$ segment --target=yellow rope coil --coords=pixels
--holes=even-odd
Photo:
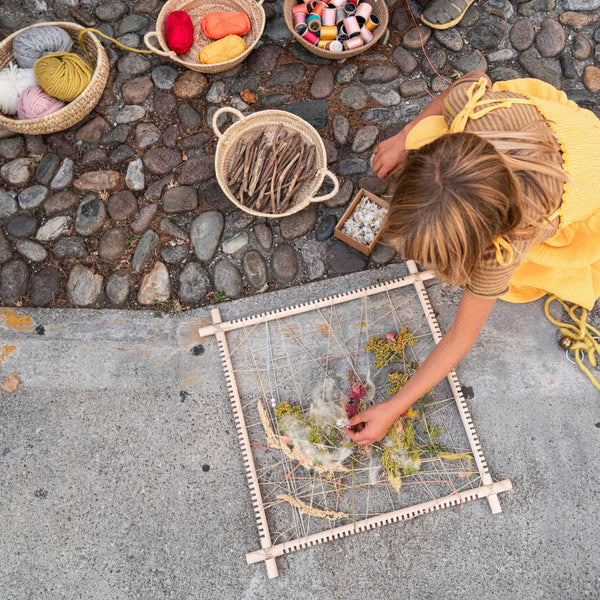
[[[567,303],[552,295],[546,300],[544,308],[547,319],[558,328],[564,338],[570,340],[569,346],[561,344],[569,350],[573,352],[576,363],[587,376],[595,387],[600,391],[600,383],[583,363],[581,358],[580,351],[586,354],[592,367],[596,367],[598,363],[597,356],[600,357],[600,331],[587,323],[587,310],[583,308],[576,305],[569,306]],[[559,302],[563,307],[573,322],[573,324],[563,322],[551,316],[549,308],[553,301]],[[581,308],[581,315],[579,318],[574,310]]]

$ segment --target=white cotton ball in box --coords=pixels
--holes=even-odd
[[[17,113],[17,101],[18,97],[23,91],[29,87],[37,85],[37,81],[32,69],[21,69],[11,62],[9,65],[0,71],[0,111],[6,115],[13,115]]]

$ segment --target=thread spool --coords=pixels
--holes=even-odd
[[[307,9],[308,7],[309,12],[312,12],[316,6],[318,2],[318,0],[311,0],[311,1],[306,3]]]
[[[307,23],[308,29],[312,32],[316,34],[320,32],[321,28],[321,21],[319,17],[311,14],[307,18]]]
[[[345,34],[338,34],[336,40],[342,43],[348,40],[350,38]]]
[[[340,41],[334,40],[326,43],[325,49],[330,51],[333,52],[342,52],[343,50],[343,45]]]
[[[347,16],[347,17],[352,16],[355,14],[356,10],[356,5],[353,4],[347,1],[344,5],[344,10]]]
[[[349,36],[350,39],[355,38],[360,36],[360,27],[357,20],[355,16],[350,16],[345,19],[343,24],[345,29],[345,33]]]
[[[46,94],[38,85],[29,87],[18,97],[16,107],[18,119],[25,120],[37,118],[54,113],[65,106],[63,102]]]
[[[319,37],[313,32],[307,29],[303,35],[302,34],[302,38],[306,40],[309,44],[315,45],[319,42]]]
[[[318,40],[317,46],[322,49],[326,49],[326,45],[328,42],[321,39]]]
[[[342,23],[339,27],[339,33],[342,34],[347,35],[347,31],[346,30],[343,21]]]
[[[306,23],[299,23],[295,25],[295,30],[298,35],[303,36],[308,29]]]
[[[292,12],[294,16],[298,15],[299,14],[308,15],[308,9],[307,5],[303,3],[304,4],[299,4],[293,7]]]
[[[331,0],[330,4],[334,6],[336,9],[339,8],[343,8],[344,4],[345,4],[346,0]]]
[[[336,25],[340,25],[347,16],[343,8],[337,8],[336,11]]]
[[[319,17],[319,19],[322,19],[322,16],[323,10],[327,8],[327,4],[319,1],[316,5],[311,14],[315,15]]]
[[[370,16],[372,11],[372,5],[365,1],[360,3],[357,7],[355,15],[360,26],[364,25]]]
[[[365,26],[371,31],[375,29],[379,24],[379,20],[377,16],[373,14],[371,14],[366,22]]]
[[[360,31],[360,37],[363,41],[365,45],[369,43],[373,40],[374,36],[374,35],[369,29],[364,26],[363,26]]]
[[[349,39],[345,41],[344,42],[344,48],[347,50],[352,50],[361,47],[363,44],[363,40],[359,37],[354,37],[356,38]]]
[[[73,43],[72,39],[66,31],[56,26],[46,26],[42,27],[30,27],[24,30],[16,36],[13,41],[13,54],[18,64],[22,68],[32,68],[37,60],[46,54],[57,52],[67,52],[71,50]]]
[[[337,28],[334,24],[334,26],[321,26],[320,39],[326,41],[332,41],[336,39],[338,33]]]
[[[70,102],[85,90],[93,75],[93,70],[85,61],[75,54],[63,52],[49,53],[37,60],[33,69],[36,78],[41,88],[49,95],[64,101]]]
[[[293,21],[295,26],[299,24],[306,24],[307,17],[306,14],[300,13],[293,15]]]
[[[327,8],[323,10],[321,20],[322,18],[322,26],[336,26],[336,8]]]

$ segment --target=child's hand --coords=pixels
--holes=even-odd
[[[351,418],[346,426],[345,431],[353,441],[360,445],[367,445],[379,441],[384,438],[390,428],[397,419],[397,415],[388,402],[383,402],[373,406]],[[365,426],[361,431],[355,432],[351,428],[363,422]]]
[[[393,175],[402,169],[405,163],[406,154],[405,147],[406,135],[403,130],[398,134],[378,144],[374,149],[373,170],[378,177],[383,179],[389,175]]]

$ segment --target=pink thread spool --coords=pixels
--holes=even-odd
[[[322,21],[322,15],[323,11],[327,8],[327,4],[323,2],[319,1],[316,5],[311,14],[318,16]]]
[[[355,16],[349,16],[344,20],[343,25],[344,23],[345,32],[349,37],[351,39],[355,38],[360,36],[360,26]]]
[[[18,96],[16,105],[18,120],[32,119],[51,114],[64,107],[65,103],[47,94],[38,86],[32,86],[27,88]]]
[[[292,10],[294,16],[298,15],[299,14],[308,15],[308,8],[306,4],[297,4],[299,5],[294,6]]]
[[[360,3],[357,7],[355,15],[360,26],[364,25],[370,16],[372,11],[372,5],[365,1]]]
[[[336,26],[336,8],[325,8],[322,13],[322,26]]]
[[[343,8],[344,4],[345,4],[346,0],[331,0],[330,5],[337,9],[338,8]]]
[[[374,36],[374,35],[369,29],[364,26],[363,26],[360,31],[360,37],[363,41],[365,45],[369,43],[373,40]]]
[[[355,37],[355,38],[344,41],[344,46],[346,50],[352,50],[361,47],[363,44],[363,40],[359,37]]]
[[[319,36],[317,35],[313,32],[307,29],[303,35],[301,37],[306,40],[309,44],[315,45],[317,44],[319,40]]]
[[[371,14],[368,19],[365,25],[370,31],[374,30],[379,24],[380,23],[378,17],[375,15]]]
[[[307,16],[307,15],[302,13],[298,13],[298,14],[293,15],[293,21],[295,26],[299,24],[306,24]]]

